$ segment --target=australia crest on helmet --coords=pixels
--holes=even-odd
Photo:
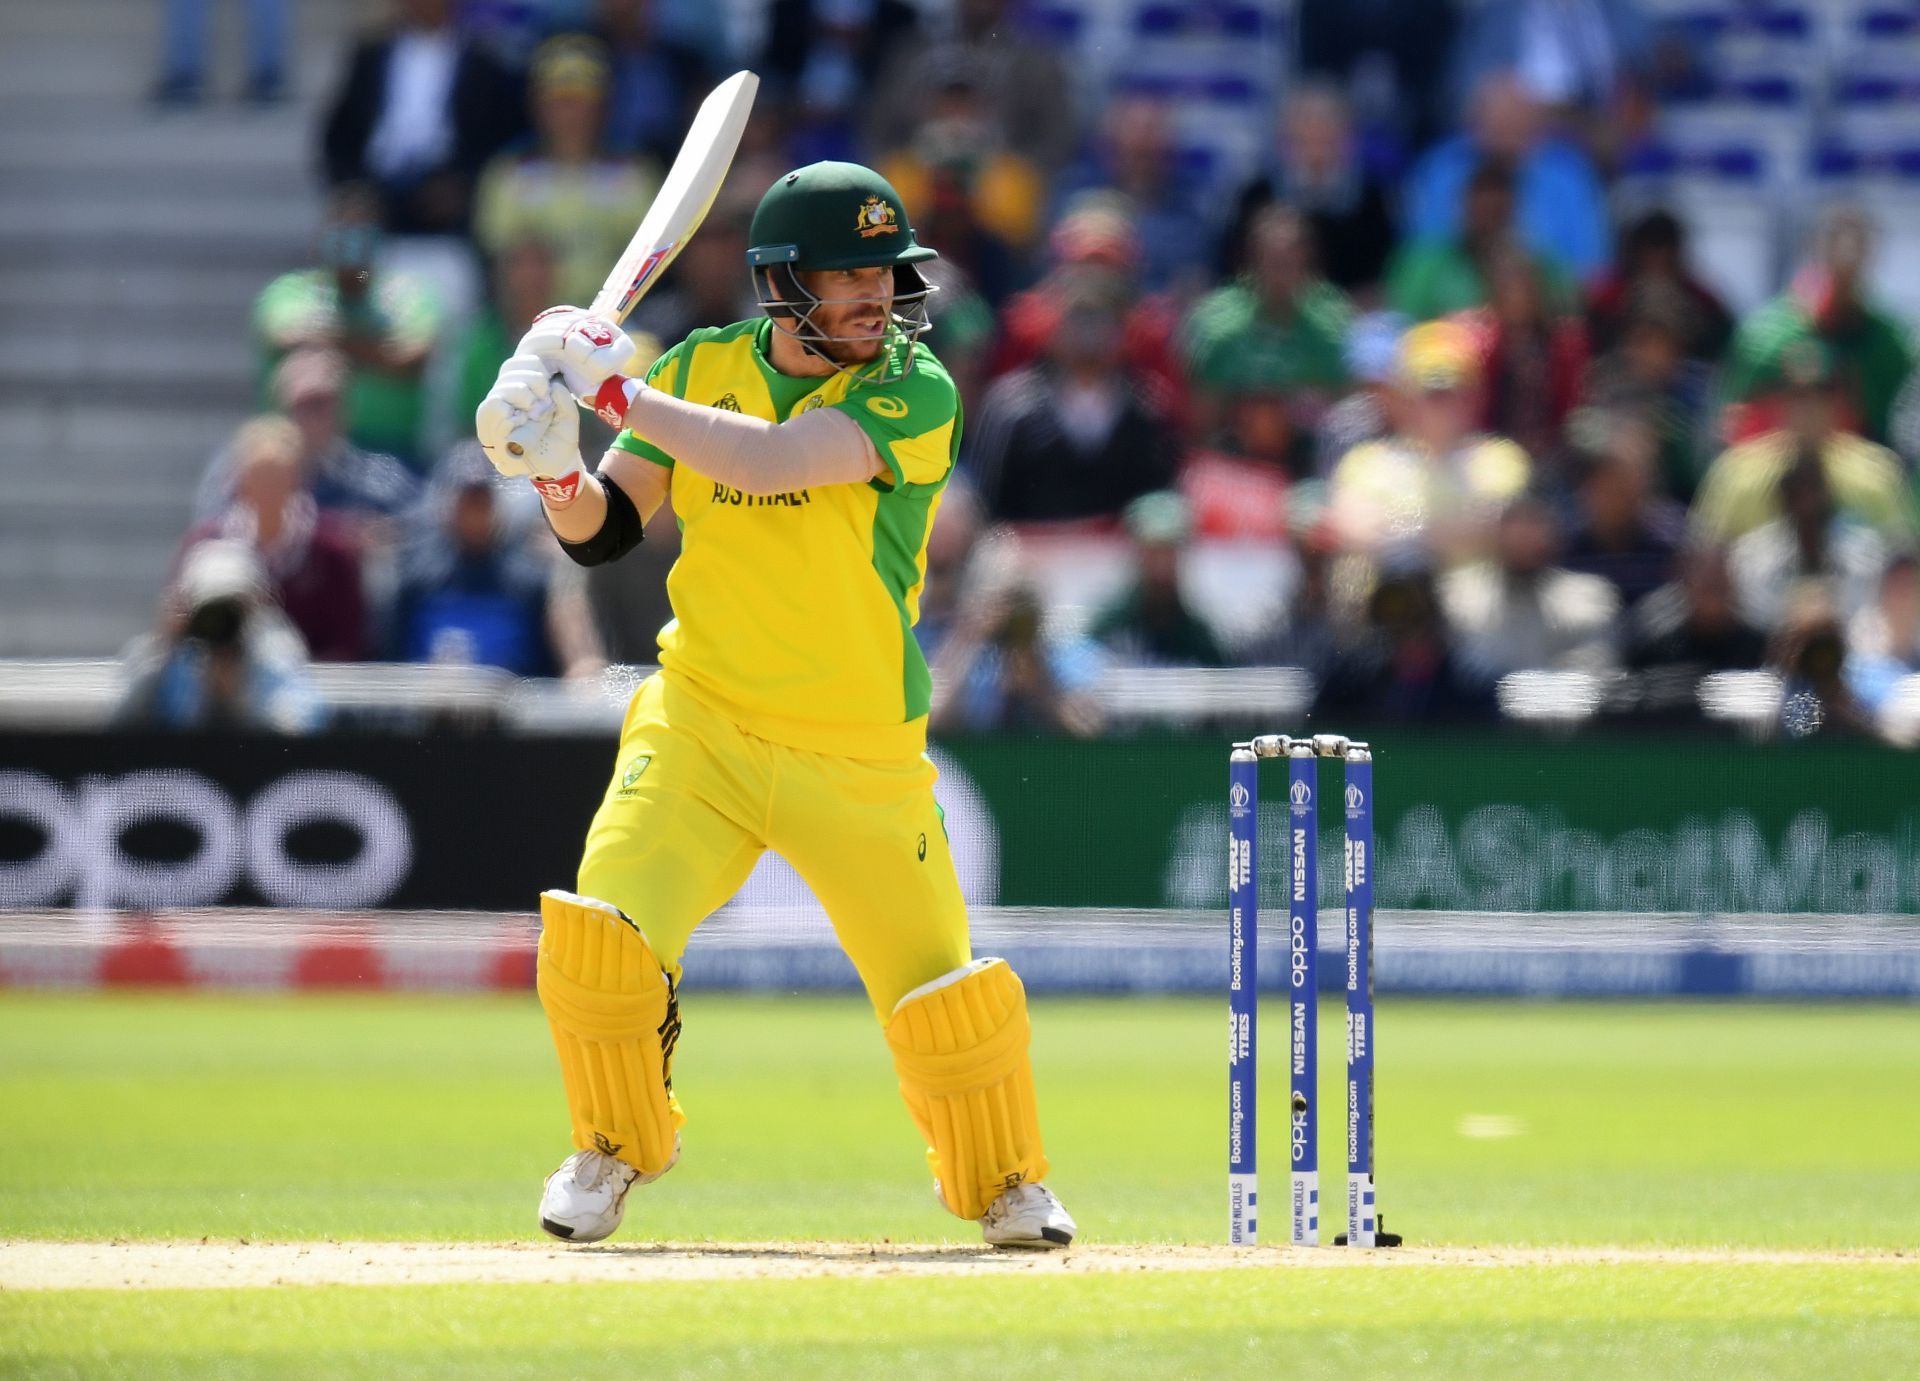
[[[898,233],[898,212],[886,199],[877,195],[869,195],[862,203],[859,210],[857,226],[860,237],[865,238]]]

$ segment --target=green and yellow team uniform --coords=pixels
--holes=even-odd
[[[869,481],[750,496],[701,474],[699,455],[670,455],[627,432],[614,445],[671,471],[670,494],[684,542],[667,584],[675,617],[660,634],[661,670],[638,690],[627,713],[612,779],[589,831],[576,893],[544,893],[537,979],[565,1081],[575,1149],[620,1157],[644,1180],[666,1173],[678,1157],[684,1120],[671,1080],[682,956],[695,926],[736,892],[766,849],[782,854],[817,895],[872,1002],[943,1203],[958,1216],[985,1221],[1002,1193],[1045,1176],[1023,985],[1004,959],[972,959],[967,919],[924,749],[931,681],[914,635],[927,543],[962,433],[957,391],[940,362],[918,342],[926,285],[914,265],[936,256],[916,242],[895,190],[869,168],[827,161],[791,171],[768,190],[754,216],[747,258],[764,304],[812,329],[799,273],[892,265],[902,327],[872,367],[807,379],[784,376],[769,365],[770,319],[697,332],[652,365],[649,385],[691,402],[780,422],[810,409],[840,409],[869,437],[885,471]],[[542,1220],[557,1237],[575,1229]]]
[[[904,993],[969,961],[966,918],[924,751],[931,682],[914,634],[928,538],[960,439],[961,415],[954,383],[927,347],[899,339],[884,360],[857,374],[795,379],[775,371],[766,358],[771,322],[764,319],[696,333],[661,357],[648,374],[649,385],[693,402],[780,421],[816,407],[838,408],[859,423],[888,469],[884,478],[773,495],[747,495],[700,474],[698,456],[674,457],[624,431],[614,445],[672,470],[671,502],[683,529],[683,549],[667,580],[674,618],[660,634],[661,671],[638,690],[627,715],[612,780],[588,835],[578,889],[630,916],[672,976],[695,926],[736,891],[768,847],[785,857],[819,897],[883,1021]]]

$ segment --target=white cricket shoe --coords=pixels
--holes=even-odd
[[[1046,1250],[1066,1247],[1073,1239],[1078,1226],[1052,1192],[1041,1185],[1022,1183],[1007,1189],[994,1200],[981,1220],[984,1239],[991,1246],[1032,1248]]]
[[[547,1179],[539,1208],[540,1225],[550,1236],[577,1243],[601,1241],[617,1230],[623,1218],[625,1196],[636,1183],[647,1183],[659,1176],[645,1176],[624,1161],[593,1148],[572,1153]],[[679,1158],[680,1144],[677,1136],[673,1156],[665,1169],[671,1169]]]

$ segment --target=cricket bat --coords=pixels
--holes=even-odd
[[[661,187],[635,233],[591,303],[591,314],[622,323],[677,255],[703,221],[725,179],[750,114],[759,83],[756,74],[742,70],[722,83],[704,99]],[[548,405],[544,400],[533,409],[532,420],[511,432],[505,448],[513,456],[525,454],[522,434],[537,436]],[[592,399],[579,398],[580,406],[593,410]]]
[[[626,248],[590,305],[592,314],[623,323],[635,305],[656,282],[704,220],[726,176],[748,120],[759,82],[756,75],[743,69],[715,88],[702,103],[657,195]]]

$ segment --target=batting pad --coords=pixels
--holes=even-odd
[[[1024,990],[1016,974],[1002,958],[983,958],[909,992],[897,1003],[885,1030],[902,1091],[912,1118],[929,1145],[928,1159],[944,1204],[961,1219],[980,1219],[994,1198],[1016,1183],[1041,1181],[1048,1169],[1041,1141],[1029,1055],[1030,1028]]]
[[[685,1120],[671,1091],[670,1064],[680,1027],[675,989],[636,925],[613,905],[565,892],[549,890],[541,895],[542,931],[537,956],[537,989],[552,1031],[571,1114],[573,1146],[613,1154],[651,1179],[666,1171],[674,1159],[677,1130]]]

